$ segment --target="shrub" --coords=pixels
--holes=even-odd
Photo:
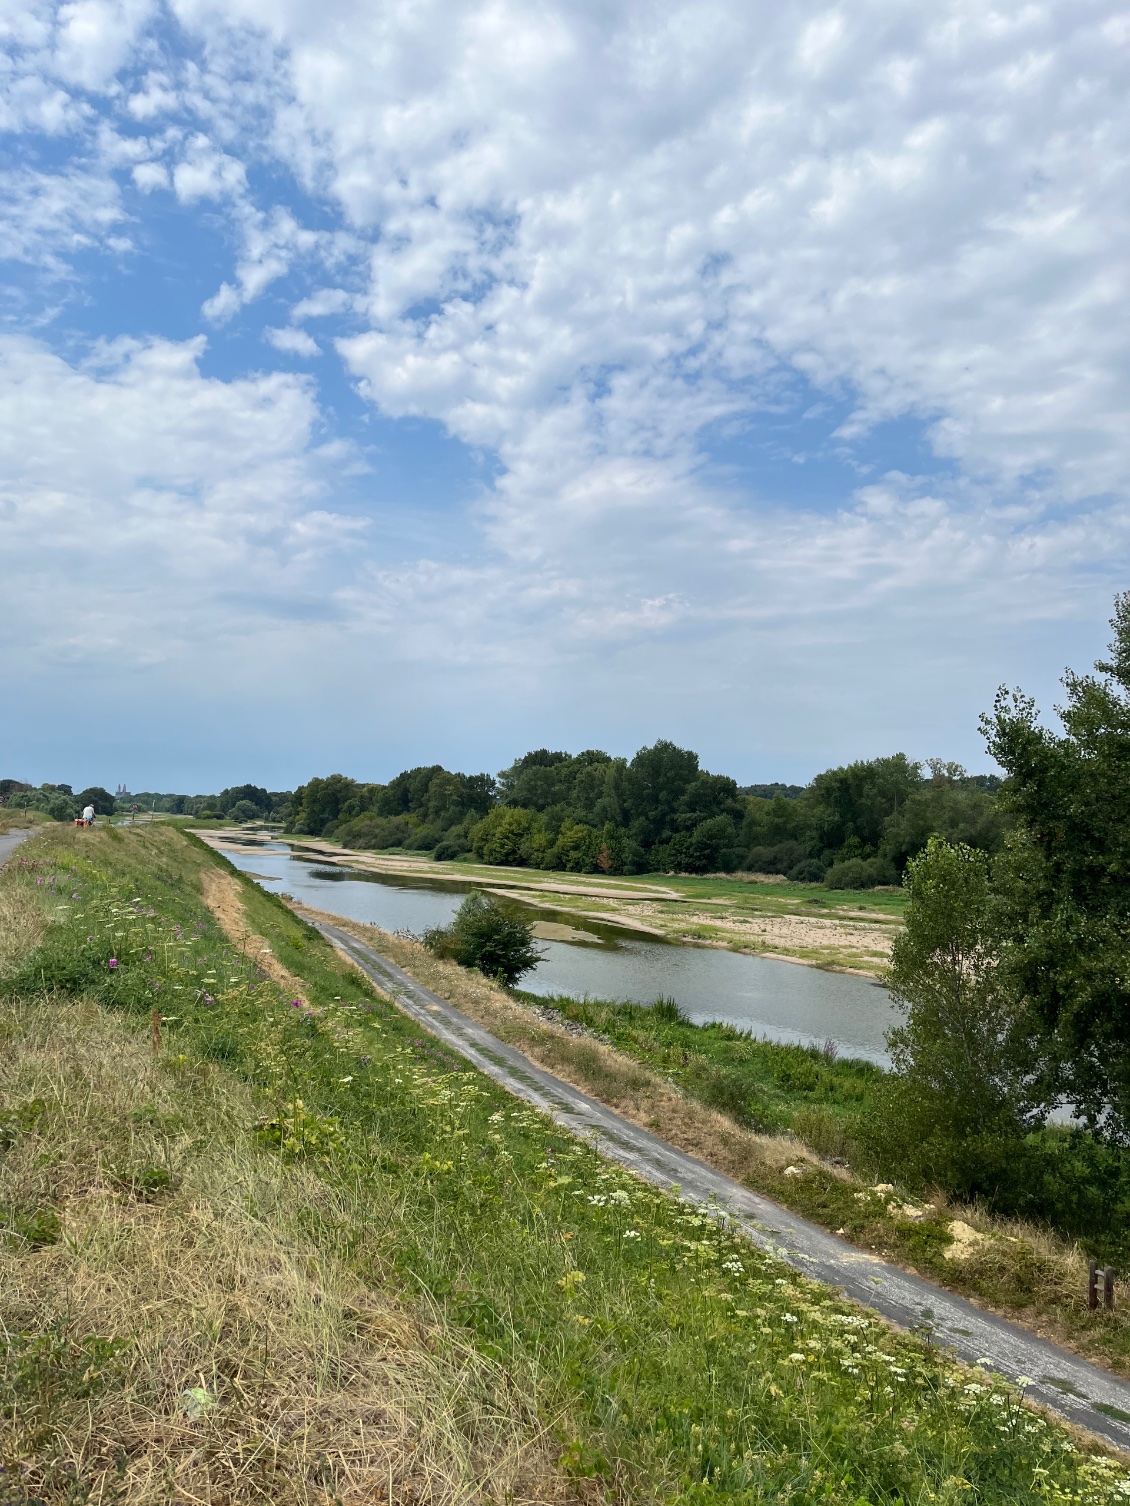
[[[532,840],[541,827],[540,820],[534,812],[521,808],[500,807],[493,810],[472,828],[470,835],[470,845],[476,856],[485,863],[509,866],[520,866],[529,860]]]
[[[417,827],[411,819],[403,816],[387,817],[365,814],[347,822],[335,831],[331,828],[333,839],[344,846],[356,849],[378,850],[391,848],[415,846]]]
[[[449,861],[458,859],[466,855],[470,850],[466,835],[462,828],[456,828],[443,836],[437,844],[434,850],[434,858],[438,861]]]
[[[787,877],[793,882],[800,883],[818,883],[824,880],[826,871],[824,864],[817,858],[805,858],[788,871]]]
[[[449,958],[468,968],[474,968],[508,986],[512,986],[526,973],[536,967],[542,955],[532,941],[532,925],[509,914],[492,899],[479,893],[473,893],[464,901],[451,924],[442,928],[429,928],[423,935],[424,944],[437,956]]]
[[[746,870],[754,873],[789,874],[799,863],[818,861],[810,858],[807,846],[800,841],[786,841],[773,846],[756,846],[750,850],[745,860]],[[818,864],[820,879],[824,873],[824,864]]]
[[[897,876],[892,866],[884,860],[876,858],[868,859],[850,858],[832,865],[824,876],[824,882],[827,888],[841,890],[866,889],[896,882]]]

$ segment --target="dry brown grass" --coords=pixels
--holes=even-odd
[[[96,1006],[53,1000],[0,1006],[0,1109],[24,1109],[14,1143],[0,1154],[0,1195],[9,1233],[0,1237],[0,1328],[8,1355],[0,1371],[0,1457],[15,1495],[53,1503],[81,1499],[122,1502],[293,1503],[563,1501],[567,1496],[536,1420],[503,1372],[379,1284],[364,1285],[334,1253],[305,1236],[303,1218],[315,1213],[323,1228],[351,1222],[323,1180],[261,1152],[248,1132],[256,1111],[249,1092],[221,1070],[155,1061],[141,1041]],[[117,1354],[92,1363],[89,1335],[117,1341]],[[37,1247],[50,1214],[58,1218],[61,1239]],[[195,1387],[205,1396],[201,1416],[186,1393]]]
[[[305,984],[279,961],[264,938],[255,933],[248,920],[243,902],[241,883],[233,873],[217,867],[204,868],[201,877],[203,898],[229,940],[292,996],[305,1000]]]
[[[9,883],[0,888],[0,977],[12,971],[38,947],[46,931],[47,921],[43,907],[28,890]]]

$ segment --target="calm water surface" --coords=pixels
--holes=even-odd
[[[586,934],[585,941],[539,940],[544,959],[520,986],[539,995],[587,996],[650,1003],[662,995],[674,998],[693,1022],[724,1021],[768,1039],[805,1044],[835,1042],[841,1054],[887,1063],[884,1035],[897,1015],[886,991],[865,979],[721,950],[668,943],[567,913],[522,906],[531,918],[561,921]],[[430,926],[447,924],[471,887],[451,881],[380,876],[323,865],[278,843],[227,853],[235,865],[257,876],[269,889],[285,891],[304,903],[356,921],[373,923],[388,931],[406,928],[417,933]]]

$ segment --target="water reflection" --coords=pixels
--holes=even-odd
[[[821,1045],[830,1038],[842,1054],[887,1063],[884,1035],[896,1016],[886,991],[866,979],[710,948],[680,946],[565,912],[521,906],[531,917],[584,932],[585,940],[538,939],[544,957],[536,970],[522,981],[523,988],[542,995],[563,994],[649,1002],[662,995],[673,997],[696,1024],[719,1019],[774,1040]],[[377,875],[331,867],[276,843],[227,853],[238,868],[312,906],[388,930],[408,929],[415,932],[448,922],[471,887],[454,880]]]

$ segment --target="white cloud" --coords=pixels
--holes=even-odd
[[[63,257],[104,241],[123,218],[118,187],[114,180],[102,171],[79,167],[59,173],[45,173],[28,169],[0,172],[0,257],[29,263],[54,272],[63,271]]]
[[[265,330],[265,338],[279,351],[306,357],[313,357],[320,354],[320,348],[315,340],[303,330],[294,328],[276,328],[270,327]]]
[[[158,162],[149,161],[135,165],[132,170],[133,181],[140,190],[147,193],[159,188],[168,188],[170,184],[170,178],[168,170],[164,165]]]
[[[241,162],[216,148],[209,138],[201,133],[196,133],[186,144],[183,156],[173,169],[173,184],[178,197],[182,202],[190,204],[202,199],[241,198],[246,188],[246,170]]]
[[[0,474],[0,592],[5,602],[6,653],[29,655],[47,670],[62,661],[103,665],[108,656],[123,665],[216,652],[232,634],[285,636],[292,614],[325,591],[327,566],[367,525],[327,506],[328,472],[309,445],[317,413],[309,387],[299,378],[278,373],[230,383],[204,378],[197,369],[204,342],[118,341],[99,349],[85,368],[70,365],[33,340],[0,339]]]
[[[353,297],[341,288],[323,288],[295,304],[291,311],[291,318],[296,323],[308,318],[329,316],[347,311],[353,305]]]
[[[1127,559],[1127,267],[1130,131],[1122,101],[1130,33],[1111,0],[1005,0],[993,9],[954,0],[915,9],[895,0],[809,8],[715,0],[527,6],[515,0],[426,0],[399,8],[339,0],[176,0],[172,10],[195,44],[178,60],[144,32],[146,5],[88,1],[14,21],[12,116],[92,139],[79,88],[113,90],[121,137],[174,108],[194,118],[189,135],[157,144],[183,207],[225,221],[233,257],[202,314],[219,325],[300,269],[363,291],[324,286],[292,304],[292,328],[265,331],[275,348],[314,355],[303,319],[352,317],[326,331],[368,399],[388,415],[431,418],[500,459],[498,479],[474,506],[477,541],[454,565],[439,545],[398,566],[378,555],[334,597],[357,640],[415,660],[506,663],[513,675],[633,653],[657,676],[682,653],[722,681],[734,665],[762,688],[778,675],[768,644],[809,644],[808,683],[839,695],[820,662],[851,638],[892,640],[895,660],[944,655],[972,622],[991,637],[1047,615],[1094,616]],[[839,479],[806,511],[763,486],[711,486],[698,452],[704,428],[823,403],[847,415],[821,457],[843,444],[869,483],[855,494]],[[165,169],[103,144],[88,205],[82,175],[11,191],[28,257],[91,243],[120,216],[109,168],[149,191]],[[923,426],[954,478],[894,476],[877,425],[903,417]],[[279,185],[277,162],[288,163],[315,207]],[[85,75],[74,38],[93,38]],[[929,700],[921,673],[906,705]]]

